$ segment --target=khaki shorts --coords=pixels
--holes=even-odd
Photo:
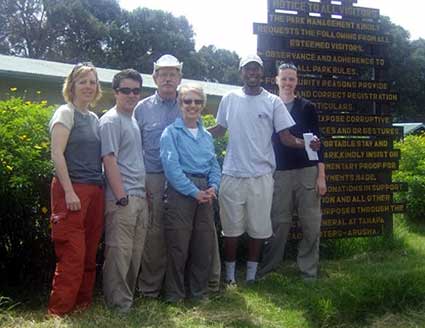
[[[272,228],[270,216],[274,181],[271,173],[263,176],[250,178],[241,178],[224,175],[221,182],[219,197],[220,211],[220,215],[224,237],[237,237],[241,235],[246,231],[251,238],[260,239],[264,239],[269,238],[272,234]]]

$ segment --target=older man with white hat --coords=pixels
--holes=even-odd
[[[160,160],[160,137],[164,129],[169,125],[174,122],[180,111],[177,99],[177,88],[181,81],[183,63],[172,55],[166,54],[161,57],[155,62],[152,76],[157,86],[155,94],[142,100],[135,108],[134,115],[138,123],[141,132],[146,173],[146,187],[150,204],[149,223],[138,283],[138,289],[146,297],[158,298],[162,288],[166,267],[166,248],[163,224],[163,199],[165,183],[165,178]]]
[[[160,294],[164,279],[167,263],[167,253],[163,222],[164,204],[164,192],[166,181],[160,159],[160,137],[165,128],[176,120],[181,114],[177,99],[177,89],[182,79],[182,73],[183,63],[171,54],[165,54],[155,62],[152,76],[158,89],[155,94],[142,100],[135,108],[134,115],[138,123],[142,137],[146,175],[146,187],[148,194],[150,206],[150,218],[138,283],[138,290],[146,297],[157,298]],[[213,290],[217,290],[220,278],[220,265],[217,245],[214,257],[214,262],[210,278],[210,283]]]

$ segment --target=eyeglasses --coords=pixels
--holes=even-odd
[[[185,98],[182,100],[184,104],[189,105],[191,105],[193,103],[196,105],[203,105],[204,101],[205,100],[197,99],[193,99]]]
[[[289,63],[284,63],[279,66],[279,70],[286,69],[291,69],[297,71],[297,67],[293,64]]]
[[[157,71],[157,76],[162,80],[168,78],[173,80],[178,78],[181,75],[177,72],[163,72]]]
[[[114,89],[118,92],[120,92],[126,95],[130,95],[132,92],[135,95],[139,95],[141,92],[141,88],[134,88],[122,87],[124,88],[120,88]]]

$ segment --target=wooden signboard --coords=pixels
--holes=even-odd
[[[402,137],[402,129],[392,126],[392,118],[388,109],[399,99],[399,95],[392,90],[390,82],[379,79],[387,67],[386,48],[391,41],[391,36],[384,33],[381,27],[379,9],[359,7],[356,0],[333,1],[329,0],[268,0],[268,24],[254,23],[253,30],[257,37],[257,49],[264,62],[264,87],[274,93],[279,92],[275,80],[277,68],[281,63],[291,63],[297,66],[299,79],[298,94],[314,102],[318,111],[322,143],[325,149],[324,157],[326,165],[328,192],[322,199],[322,238],[342,238],[380,235],[392,232],[392,213],[404,213],[405,205],[394,203],[393,193],[406,190],[406,184],[392,183],[391,172],[398,169],[400,151],[393,148],[393,141]],[[292,238],[300,238],[302,233],[296,220],[290,234]]]

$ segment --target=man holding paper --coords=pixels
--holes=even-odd
[[[209,130],[214,136],[223,135],[228,129],[229,133],[229,140],[224,161],[219,199],[220,207],[220,217],[222,225],[224,238],[224,249],[225,281],[229,284],[236,284],[235,269],[238,238],[245,232],[249,235],[248,244],[246,283],[253,283],[256,278],[258,262],[264,240],[268,238],[273,234],[270,216],[273,194],[273,175],[276,165],[271,138],[275,130],[284,145],[304,150],[304,140],[293,136],[288,129],[295,124],[280,98],[268,92],[261,87],[261,83],[263,76],[263,61],[256,55],[249,55],[241,59],[239,67],[241,78],[244,84],[242,88],[232,91],[223,97],[220,103],[217,116],[217,125]],[[316,150],[321,144],[317,139],[310,144]]]
[[[289,129],[291,134],[298,138],[304,138],[305,144],[305,149],[289,147],[281,143],[279,136],[275,133],[272,138],[276,159],[276,171],[274,175],[275,180],[271,215],[273,231],[273,236],[265,245],[262,264],[257,275],[261,276],[275,269],[281,262],[284,254],[285,246],[292,223],[293,213],[297,214],[304,235],[299,245],[297,263],[303,278],[307,280],[313,280],[317,278],[319,262],[319,249],[321,218],[320,197],[326,193],[325,169],[323,161],[323,148],[320,148],[317,152],[311,149],[310,144],[319,133],[318,118],[315,107],[311,102],[304,98],[296,96],[295,91],[298,82],[296,65],[290,64],[283,64],[279,67],[276,82],[279,88],[279,95],[285,104],[296,124]]]

